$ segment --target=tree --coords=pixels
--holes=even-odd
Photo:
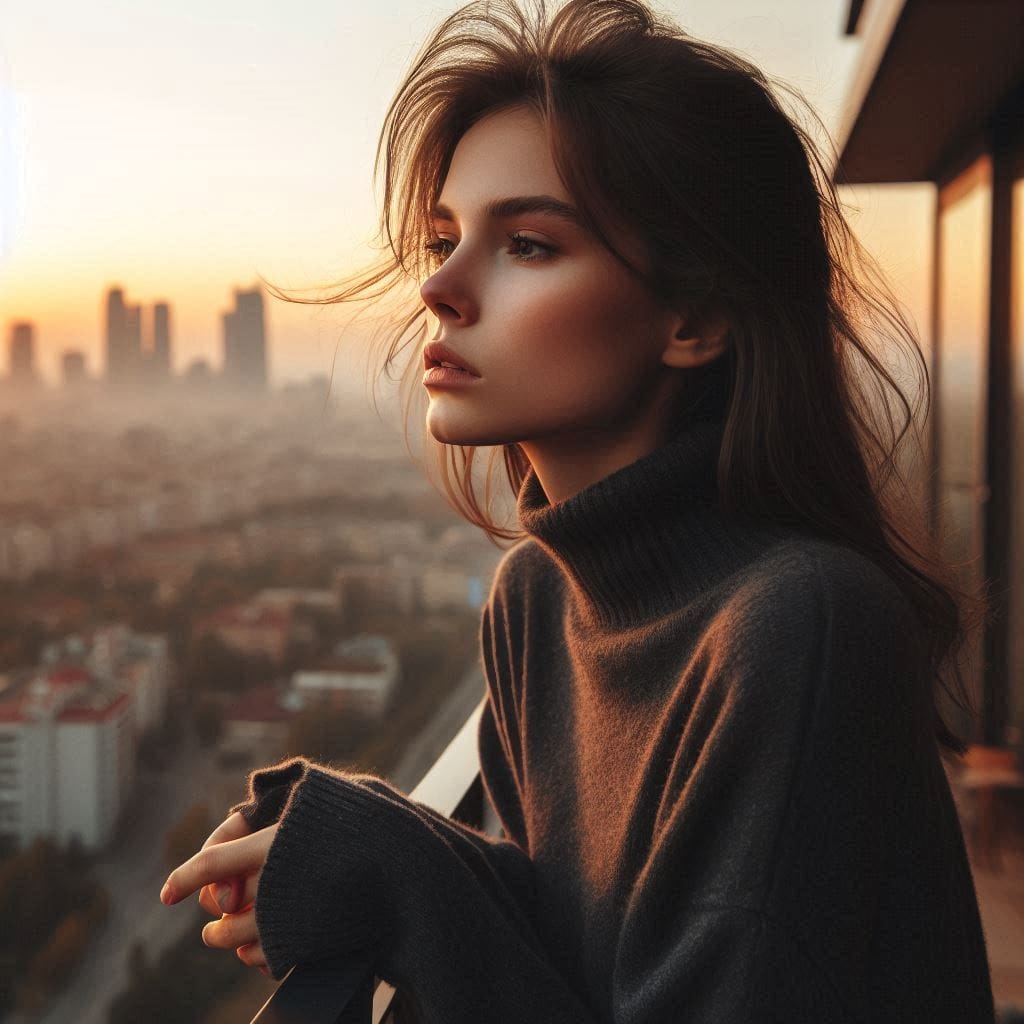
[[[12,995],[17,992],[18,1005],[27,1010],[44,1005],[49,992],[76,964],[75,947],[104,922],[109,912],[109,901],[105,890],[89,873],[91,858],[73,841],[65,850],[48,837],[40,837],[30,846],[0,861],[0,921],[17,923],[15,927],[0,928],[0,1015],[9,1008]]]
[[[28,1001],[34,1008],[36,991],[49,993],[62,988],[81,958],[89,938],[89,926],[80,914],[73,913],[63,918],[44,947],[36,955],[30,963],[26,983]]]

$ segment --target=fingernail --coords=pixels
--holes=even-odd
[[[160,899],[163,904],[168,905],[172,902],[171,893],[171,889],[169,883],[165,882],[160,894]]]
[[[216,901],[222,910],[226,911],[230,904],[231,898],[231,887],[228,885],[219,885],[216,891]]]

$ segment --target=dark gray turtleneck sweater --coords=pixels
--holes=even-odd
[[[553,506],[531,470],[519,495],[518,515],[529,536],[502,557],[481,620],[481,653],[489,691],[478,734],[482,777],[505,833],[499,840],[452,822],[371,775],[339,772],[298,758],[252,773],[248,802],[236,805],[256,828],[283,816],[258,886],[255,917],[268,963],[278,979],[293,963],[375,948],[378,975],[413,996],[424,1022],[682,1024],[897,1024],[988,1024],[995,1019],[985,943],[964,842],[935,740],[916,645],[921,629],[900,590],[875,563],[842,546],[766,525],[726,521],[716,502],[715,469],[721,425],[692,423],[679,438]]]

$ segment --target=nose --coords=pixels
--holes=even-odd
[[[421,300],[440,322],[442,326],[467,326],[475,321],[478,316],[477,304],[470,291],[464,275],[456,274],[450,258],[420,286]]]

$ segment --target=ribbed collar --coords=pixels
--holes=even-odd
[[[603,627],[626,628],[678,609],[748,562],[765,544],[773,529],[726,519],[719,506],[716,480],[717,460],[724,429],[723,420],[704,420],[690,424],[669,442],[562,501],[550,505],[532,466],[523,481],[517,501],[519,525],[545,549],[562,571],[585,618]]]

